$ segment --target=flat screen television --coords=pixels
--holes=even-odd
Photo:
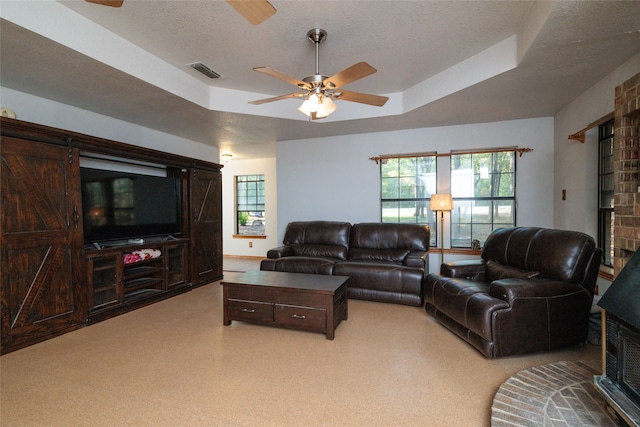
[[[181,234],[181,182],[179,178],[138,174],[134,173],[81,167],[82,206],[83,214],[83,231],[85,244],[144,238],[154,236],[176,236]]]

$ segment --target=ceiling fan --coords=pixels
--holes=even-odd
[[[360,62],[330,77],[321,75],[319,71],[319,45],[327,36],[326,31],[317,28],[310,30],[307,34],[308,39],[315,44],[315,74],[304,78],[300,80],[268,67],[257,67],[253,70],[297,86],[302,91],[279,96],[250,102],[255,105],[291,98],[304,98],[305,100],[299,110],[313,120],[325,118],[337,108],[332,99],[349,101],[382,107],[389,97],[342,90],[342,86],[377,72],[375,68],[365,62]]]
[[[230,5],[248,21],[253,25],[257,25],[276,13],[275,7],[266,0],[226,0]],[[88,2],[113,7],[121,7],[124,1],[125,0],[85,0]]]

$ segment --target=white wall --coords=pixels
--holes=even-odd
[[[491,148],[511,146],[528,147],[534,150],[517,159],[518,225],[552,226],[552,196],[549,191],[553,183],[553,121],[550,117],[492,123],[418,129],[281,142],[277,143],[278,175],[278,232],[281,239],[288,222],[298,220],[335,220],[352,222],[380,221],[380,175],[379,166],[368,158],[382,154],[429,152],[447,153],[453,150]],[[448,191],[448,157],[441,157],[438,163],[438,175],[447,179],[438,181],[438,191]]]
[[[638,53],[576,99],[555,115],[554,144],[555,159],[554,182],[554,224],[555,228],[583,231],[592,236],[597,238],[597,149],[597,128],[587,133],[585,144],[572,140],[568,140],[568,136],[577,132],[594,122],[614,111],[615,87],[640,72],[640,53]],[[567,201],[561,201],[562,189],[566,189]]]
[[[568,136],[582,130],[590,124],[613,112],[615,108],[615,88],[633,76],[640,72],[640,53],[638,53],[581,95],[555,115],[554,144],[555,157],[554,204],[554,228],[583,231],[597,239],[597,202],[598,140],[597,127],[587,132],[584,144],[573,140],[569,140]],[[600,296],[608,289],[610,282],[599,277],[598,282]],[[566,189],[567,200],[561,201],[562,189]]]
[[[217,163],[219,159],[219,148],[179,137],[81,109],[0,86],[0,106],[11,109],[16,113],[17,119],[86,134],[129,144],[158,150],[170,153]]]
[[[517,225],[553,227],[553,197],[550,190],[553,186],[553,118],[533,119],[377,133],[277,142],[278,243],[282,241],[286,225],[292,221],[325,220],[346,221],[351,223],[380,221],[380,166],[368,158],[383,154],[430,152],[447,153],[452,150],[469,149],[480,149],[515,146],[534,150],[517,158]],[[448,167],[449,157],[440,157],[438,163],[439,180],[438,192],[449,192]],[[433,250],[430,259],[431,265],[440,266],[439,251]],[[448,214],[445,223],[445,247],[448,247]],[[461,258],[447,255],[448,260]]]
[[[277,200],[277,188],[276,159],[271,157],[266,159],[244,160],[233,160],[225,164],[222,170],[223,202],[223,255],[266,257],[267,250],[279,245],[277,230],[277,219],[278,215]],[[235,176],[242,175],[254,175],[257,174],[265,174],[265,229],[266,239],[258,239],[234,238],[235,228]],[[251,241],[253,248],[248,246]]]

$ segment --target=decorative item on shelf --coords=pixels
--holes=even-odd
[[[448,193],[443,193],[437,194],[431,194],[430,205],[430,210],[436,212],[440,212],[441,224],[441,262],[444,263],[444,212],[453,210],[453,204],[452,195]]]
[[[223,153],[225,154],[221,154],[221,159],[225,164],[231,161],[233,156],[232,154],[228,153]]]
[[[10,109],[6,108],[0,108],[0,116],[9,118],[14,119],[16,118],[16,116],[15,112]]]
[[[124,264],[131,264],[143,261],[150,259],[157,258],[161,256],[161,251],[158,249],[140,249],[142,250],[131,251],[133,252],[123,254],[123,260]]]

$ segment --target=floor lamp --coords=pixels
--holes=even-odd
[[[430,201],[430,210],[434,212],[440,212],[441,226],[441,264],[444,263],[444,212],[453,210],[453,203],[451,194],[445,193],[439,194],[432,194]]]

